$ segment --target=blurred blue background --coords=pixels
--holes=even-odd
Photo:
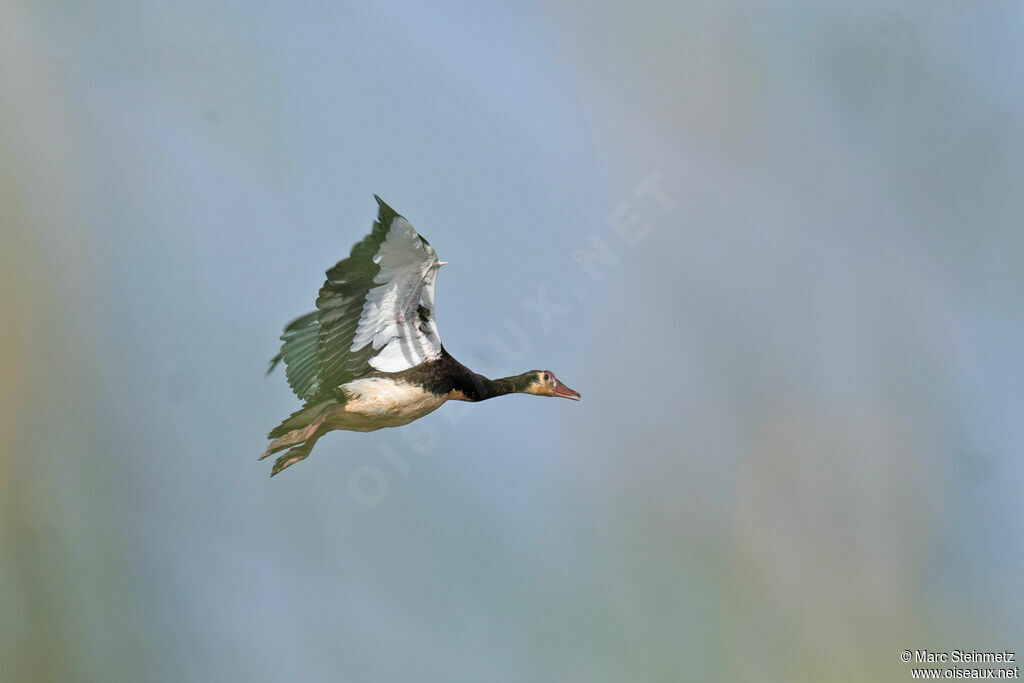
[[[908,680],[901,649],[1024,649],[1022,442],[1024,239],[1024,78],[1020,69],[1024,7],[1016,3],[796,5],[641,3],[614,9],[580,2],[387,4],[238,2],[80,3],[8,0],[0,6],[0,421],[0,676],[11,681],[443,681]],[[521,397],[446,406],[411,426],[369,434],[337,432],[320,441],[311,458],[270,481],[269,462],[256,462],[268,430],[299,405],[280,374],[263,377],[283,324],[311,308],[325,271],[370,229],[376,192],[408,218],[448,261],[437,288],[441,336],[454,357],[490,377],[548,368],[584,395],[581,404]],[[558,307],[546,318],[535,311],[539,296]]]

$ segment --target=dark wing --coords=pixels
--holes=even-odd
[[[441,357],[441,344],[434,318],[434,291],[439,263],[434,249],[414,229],[408,221],[375,196],[379,205],[379,216],[370,235],[355,247],[349,257],[329,270],[318,300],[320,330],[318,344],[321,365],[320,380],[322,388],[332,390],[341,384],[374,371],[397,372]]]
[[[397,372],[441,356],[441,345],[434,317],[434,291],[439,263],[435,252],[426,240],[419,236],[408,221],[376,196],[380,212],[370,234],[354,246],[349,256],[330,269],[316,303],[319,310],[296,320],[284,331],[281,357],[286,363],[289,382],[296,394],[303,399],[332,393],[340,385],[374,371]]]
[[[267,374],[271,372],[282,359],[286,362],[286,376],[289,384],[296,395],[301,398],[307,398],[317,392],[320,365],[317,353],[317,344],[319,328],[319,311],[314,311],[297,318],[288,325],[281,336],[283,343],[280,353],[272,359]]]

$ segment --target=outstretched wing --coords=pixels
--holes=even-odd
[[[288,324],[280,338],[283,342],[281,350],[271,361],[267,374],[271,373],[279,362],[284,360],[286,365],[286,375],[288,382],[295,394],[301,398],[306,398],[316,393],[320,366],[317,351],[317,344],[319,328],[319,311],[313,311],[302,316]]]
[[[300,398],[311,399],[319,395],[332,393],[339,385],[373,371],[398,372],[441,356],[441,344],[434,316],[434,292],[439,262],[433,247],[414,230],[411,224],[375,195],[380,210],[371,233],[353,247],[350,256],[330,269],[316,303],[318,310],[292,322],[281,337],[284,342],[279,359],[285,360],[289,383]]]

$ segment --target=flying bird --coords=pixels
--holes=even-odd
[[[439,268],[446,264],[405,218],[374,194],[380,209],[371,233],[353,247],[349,256],[328,270],[316,303],[317,310],[297,318],[284,328],[280,353],[271,360],[268,375],[283,359],[289,386],[305,404],[269,433],[270,443],[259,459],[289,449],[274,462],[271,477],[308,456],[319,437],[333,430],[371,431],[404,425],[433,411],[449,400],[479,401],[515,392],[580,400],[580,394],[561,383],[550,370],[535,370],[493,380],[471,371],[452,357],[442,345],[434,317],[436,279]]]

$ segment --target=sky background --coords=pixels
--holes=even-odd
[[[1024,657],[1023,545],[1024,141],[1020,3],[634,3],[617,9],[576,2],[386,4],[241,2],[105,3],[0,0],[0,497],[0,679],[14,681],[447,681],[908,680],[901,650],[1011,650]],[[406,216],[450,264],[438,278],[437,321],[448,351],[489,377],[548,368],[584,396],[580,403],[519,396],[445,407],[409,426],[369,434],[332,432],[308,459],[270,481],[264,434],[298,406],[281,373],[263,377],[283,324],[312,308],[325,271],[371,228],[375,192]]]

